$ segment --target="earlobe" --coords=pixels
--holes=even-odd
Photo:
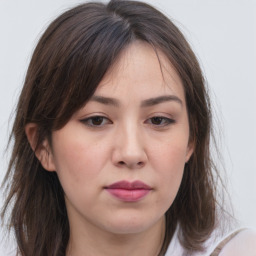
[[[37,124],[33,123],[30,123],[25,126],[25,132],[29,143],[36,156],[45,170],[50,171],[54,171],[56,170],[55,166],[52,152],[51,148],[47,139],[44,139],[42,143],[39,145],[37,145],[37,138],[38,140],[37,131],[38,127]]]
[[[187,149],[185,162],[187,163],[192,155],[194,151],[194,143],[192,142],[191,141],[188,145]]]

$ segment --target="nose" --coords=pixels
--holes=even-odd
[[[124,129],[120,129],[120,130],[115,138],[115,145],[112,157],[112,160],[115,166],[127,168],[132,169],[139,169],[145,166],[148,159],[147,160],[147,155],[145,149],[145,147],[142,134],[136,126],[137,125],[127,125]]]

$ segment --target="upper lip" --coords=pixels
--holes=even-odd
[[[144,183],[143,182],[138,180],[131,182],[123,180],[124,181],[121,181],[117,182],[105,187],[107,189],[119,189],[132,190],[141,189],[150,190],[153,188],[148,185]]]

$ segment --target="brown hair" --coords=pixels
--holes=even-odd
[[[179,224],[179,240],[188,253],[203,250],[203,244],[209,237],[216,225],[216,184],[213,174],[214,169],[212,163],[209,150],[211,127],[211,115],[209,101],[203,77],[196,57],[179,29],[164,15],[152,7],[142,2],[113,0],[106,4],[90,2],[80,5],[66,12],[53,21],[42,36],[33,54],[27,73],[23,89],[18,102],[11,138],[14,138],[14,146],[8,170],[3,184],[8,192],[3,210],[2,217],[6,214],[8,207],[12,206],[10,225],[14,229],[19,253],[24,256],[49,255],[65,255],[67,245],[69,238],[69,226],[62,187],[55,172],[49,172],[45,171],[36,157],[28,142],[25,132],[25,127],[29,122],[38,124],[37,146],[46,138],[50,139],[52,131],[60,129],[67,123],[71,116],[87,102],[94,93],[101,79],[125,48],[136,40],[142,40],[151,45],[156,51],[160,50],[165,54],[177,71],[182,81],[184,87],[190,127],[190,137],[195,143],[194,153],[185,167],[183,179],[176,198],[166,213],[166,232],[160,255],[165,253],[176,229]]]

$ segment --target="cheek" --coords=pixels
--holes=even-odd
[[[173,139],[172,141],[167,141],[163,143],[163,142],[157,144],[156,143],[154,147],[152,146],[149,153],[150,155],[150,159],[152,160],[152,164],[157,171],[171,175],[175,175],[175,173],[180,172],[184,167],[186,161],[187,149],[187,145],[186,140],[182,141]]]
[[[183,175],[183,173],[185,162],[185,155],[183,150],[177,149],[171,149],[164,151],[160,157],[159,155],[159,172],[162,174],[158,176],[164,180],[168,181],[167,185],[170,189],[170,184],[172,185],[171,188],[179,186],[180,183]]]
[[[79,186],[79,184],[83,184],[83,188],[87,180],[89,185],[93,183],[93,180],[97,179],[100,174],[100,171],[103,167],[108,158],[108,152],[106,147],[97,145],[97,143],[92,144],[85,138],[79,138],[79,136],[70,139],[66,138],[65,140],[58,140],[58,136],[56,136],[54,159],[57,173],[59,177],[61,183],[63,187],[74,187]]]
[[[169,206],[171,205],[178,191],[183,175],[185,163],[186,156],[186,152],[187,148],[185,143],[166,143],[161,145],[161,147],[156,147],[151,151],[152,163],[153,168],[157,174],[156,177],[157,183],[161,185],[159,192],[161,193],[161,197],[163,201],[168,202]]]

